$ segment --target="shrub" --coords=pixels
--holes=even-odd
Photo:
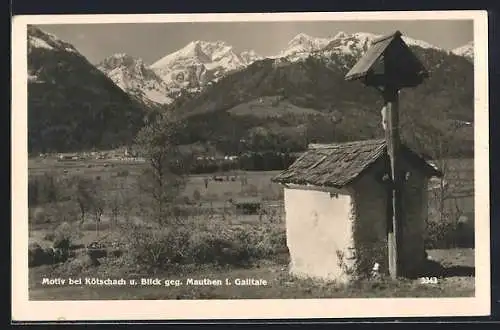
[[[72,241],[76,238],[75,231],[71,225],[67,222],[63,222],[54,230],[53,237],[53,248],[59,249],[68,250],[70,246]]]
[[[201,197],[201,195],[200,191],[196,189],[195,191],[194,189],[193,196],[193,200],[196,201],[200,201]]]
[[[49,241],[54,241],[55,237],[55,233],[53,232],[48,232],[50,233],[46,233],[44,237],[44,240]]]
[[[431,249],[465,248],[470,248],[474,247],[474,230],[472,226],[454,221],[428,221],[424,239],[426,248]]]
[[[28,267],[35,267],[43,265],[51,265],[56,263],[63,262],[67,260],[69,255],[66,250],[47,248],[43,249],[40,245],[36,243],[32,243],[29,247],[28,252]]]
[[[189,223],[173,228],[161,228],[147,229],[136,227],[129,227],[125,234],[129,243],[129,253],[137,264],[152,268],[167,268],[173,265],[184,264],[208,264],[242,266],[250,264],[255,260],[269,258],[286,250],[286,235],[285,230],[274,226],[230,226],[218,221],[207,221],[203,223]]]
[[[32,224],[60,223],[63,222],[72,222],[78,218],[78,211],[76,206],[74,202],[70,201],[64,201],[66,202],[61,202],[46,204],[42,207],[40,206],[34,207],[30,207],[29,212],[29,223]]]
[[[137,264],[151,267],[152,268],[164,268],[173,263],[178,263],[182,261],[184,255],[183,250],[187,247],[188,236],[187,232],[180,230],[154,228],[150,230],[136,226],[131,226],[127,232],[127,237],[129,245],[129,251]]]
[[[121,170],[117,172],[116,176],[119,177],[125,177],[129,176],[130,172],[129,174],[129,170],[125,169],[123,170]]]
[[[360,279],[366,278],[370,278],[375,263],[378,263],[381,271],[387,269],[387,243],[385,240],[381,242],[369,242],[365,245],[361,244],[357,248],[355,252],[356,259],[355,262],[356,277]]]
[[[242,194],[246,196],[252,196],[254,197],[259,195],[259,190],[257,186],[253,184],[246,184],[248,185],[244,185],[242,189]]]
[[[73,258],[62,264],[58,267],[58,271],[66,276],[80,276],[85,273],[89,270],[100,264],[97,260],[92,260],[92,258],[85,253],[77,255]]]
[[[44,251],[38,243],[33,243],[29,245],[28,256],[28,266],[30,267],[34,267],[45,264],[46,258]]]
[[[94,221],[90,221],[92,222],[85,222],[80,225],[81,230],[91,231],[95,231],[97,227],[96,226],[96,222]],[[109,222],[104,222],[100,221],[98,224],[98,227],[100,231],[108,230],[111,226],[111,223]]]
[[[236,242],[233,242],[227,239],[227,237],[222,237],[213,232],[205,232],[199,231],[192,236],[189,242],[188,253],[187,257],[189,262],[200,264],[214,263],[219,265],[238,264],[244,263],[247,259],[241,248],[238,247]]]
[[[49,211],[42,207],[32,207],[34,208],[30,208],[29,216],[29,220],[30,224],[42,224],[49,223],[52,221],[52,217]]]
[[[94,248],[88,248],[87,251],[88,256],[93,260],[100,259],[98,258],[103,258],[108,256],[108,253],[106,249]]]
[[[28,195],[29,205],[33,205],[31,206],[47,203],[56,202],[60,196],[60,188],[56,179],[57,175],[53,173],[45,173],[40,176],[33,176],[29,177],[28,184]]]

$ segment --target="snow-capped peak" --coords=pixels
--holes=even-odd
[[[289,41],[287,46],[277,57],[284,57],[302,53],[311,52],[319,50],[325,47],[332,39],[330,38],[319,38],[310,36],[304,33],[300,33]]]
[[[34,26],[28,26],[27,32],[28,40],[28,52],[31,52],[34,48],[50,50],[55,51],[63,51],[75,53],[79,53],[74,47],[74,46],[58,38],[54,35],[46,32]]]
[[[372,43],[374,40],[384,36],[385,35],[376,34],[365,32],[359,32],[351,34],[340,32],[344,34],[346,38],[352,37],[360,40],[364,42],[365,41]],[[427,42],[420,40],[412,38],[403,34],[402,38],[407,45],[412,46],[417,46],[423,48],[428,48],[441,49]]]
[[[120,88],[130,94],[133,94],[147,103],[151,102],[162,104],[167,104],[173,101],[168,95],[168,88],[164,81],[151,69],[146,66],[142,59],[133,57],[124,53],[118,53],[110,56],[103,60],[97,67],[111,79]]]
[[[34,55],[35,51],[64,53],[70,53],[75,56],[83,57],[76,49],[73,45],[60,39],[54,35],[46,32],[37,27],[31,25],[27,27],[27,48],[29,56]],[[36,70],[28,69],[28,81],[35,83],[42,83],[45,81],[39,78],[41,72],[38,72],[44,68],[39,68]]]
[[[244,61],[245,64],[250,64],[258,60],[260,60],[264,58],[258,54],[253,50],[248,50],[250,51],[244,51],[239,54],[240,58]]]
[[[467,58],[472,59],[474,58],[474,43],[475,42],[471,41],[466,44],[462,46],[456,48],[452,50],[452,53],[458,56],[462,56]]]
[[[359,56],[367,50],[375,39],[382,37],[382,35],[364,32],[349,33],[341,31],[332,37],[313,37],[303,33],[297,34],[288,44],[287,48],[273,58],[280,57],[287,57],[291,60],[297,60],[309,57],[312,54],[320,52],[326,52]],[[440,49],[424,41],[423,41],[404,36],[403,39],[409,46],[417,46],[423,48],[429,48]]]
[[[290,40],[288,44],[290,45],[298,43],[305,43],[316,40],[315,39],[315,38],[305,33],[300,33]]]
[[[205,41],[197,40],[189,43],[184,47],[161,58],[150,66],[166,83],[172,91],[184,89],[197,89],[202,87],[212,81],[216,81],[228,73],[245,67],[255,61],[262,58],[253,51],[246,51],[241,53],[237,53],[232,46],[221,40],[215,41]]]
[[[189,43],[184,47],[163,57],[151,65],[151,69],[163,69],[167,67],[170,67],[180,62],[187,63],[209,63],[232,51],[232,47],[221,41],[210,42],[197,40],[199,41],[193,41]]]
[[[118,67],[125,67],[131,70],[135,70],[144,71],[145,66],[143,60],[139,58],[136,58],[124,53],[116,53],[104,59],[98,66],[101,71],[105,70],[106,71],[115,69]]]

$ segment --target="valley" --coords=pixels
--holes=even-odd
[[[283,187],[270,180],[295,160],[313,143],[340,142],[378,138],[384,135],[381,123],[382,98],[376,91],[344,79],[346,72],[360,57],[378,35],[363,32],[349,33],[340,32],[331,37],[315,37],[299,32],[277,55],[261,56],[251,49],[239,50],[224,41],[195,40],[151,63],[122,52],[111,54],[98,63],[91,63],[75,47],[32,25],[28,30],[28,136],[29,282],[31,299],[161,299],[270,298],[464,296],[474,296],[474,87],[473,42],[452,50],[441,49],[424,41],[405,37],[406,42],[431,73],[426,83],[414,89],[401,91],[401,129],[403,142],[443,170],[445,179],[430,182],[424,246],[430,257],[422,274],[439,278],[440,286],[425,286],[416,279],[392,281],[387,279],[358,281],[352,287],[291,277],[287,271],[289,257],[285,219]],[[258,278],[266,280],[269,286],[256,288],[241,286],[232,290],[222,287],[170,287],[167,291],[144,286],[133,288],[77,286],[42,286],[41,279],[74,277],[153,278],[151,274],[163,278]]]

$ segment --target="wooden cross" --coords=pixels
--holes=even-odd
[[[424,78],[428,77],[427,71],[405,43],[401,37],[401,32],[397,31],[393,34],[382,37],[373,41],[371,46],[363,56],[346,75],[345,80],[361,80],[365,85],[374,87],[381,92],[384,100],[384,108],[382,112],[382,118],[388,155],[390,160],[390,169],[391,189],[388,197],[391,201],[390,221],[387,232],[389,273],[392,278],[396,278],[401,275],[400,255],[401,221],[402,217],[401,202],[401,175],[399,159],[400,138],[399,129],[399,90],[408,87],[415,87],[422,83]]]

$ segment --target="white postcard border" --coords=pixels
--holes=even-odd
[[[488,32],[486,11],[415,11],[411,12],[353,12],[329,13],[190,14],[90,15],[38,15],[13,17],[12,30],[12,174],[12,319],[18,321],[89,320],[182,320],[205,319],[272,319],[382,317],[465,316],[490,315],[490,251],[489,176],[488,65]],[[290,21],[421,20],[448,20],[469,19],[474,21],[475,111],[475,256],[476,296],[472,298],[381,298],[359,299],[300,299],[198,300],[128,301],[28,301],[28,223],[27,190],[28,181],[27,132],[27,24],[74,24],[127,23],[235,21]]]

